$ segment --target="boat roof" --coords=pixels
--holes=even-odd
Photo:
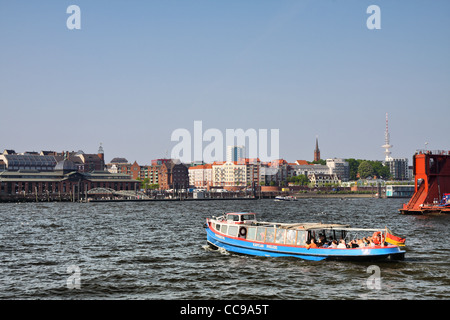
[[[353,228],[346,224],[319,223],[307,223],[309,222],[301,223],[287,223],[265,222],[259,222],[260,224],[269,226],[270,225],[275,226],[278,228],[290,229],[313,230],[335,230],[358,231],[381,231],[385,229],[383,228],[374,229],[370,228]]]
[[[345,224],[341,224],[317,223],[282,223],[280,224],[276,224],[280,226],[278,227],[285,228],[295,228],[307,230],[320,229],[336,229],[334,230],[341,229],[347,229],[351,226]]]
[[[238,215],[251,214],[256,215],[256,213],[248,212],[233,212],[229,213],[226,213],[226,215]]]

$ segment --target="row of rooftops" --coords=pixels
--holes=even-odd
[[[60,153],[53,151],[29,152],[17,153],[13,150],[5,149],[1,155],[0,153],[0,171],[17,171],[21,170],[32,171],[42,171],[46,172],[51,171],[80,171],[85,172],[97,170],[104,170],[104,165],[103,154],[86,154],[81,150],[72,152],[64,151]]]
[[[262,162],[257,158],[255,159],[243,158],[238,161],[215,161],[211,164],[204,164],[193,166],[189,168],[190,170],[201,169],[212,169],[212,165],[224,165],[228,163],[230,164],[239,165],[262,164],[270,167],[273,166],[291,165],[292,166],[302,166],[304,165],[313,166],[316,164],[309,163],[305,160],[298,160],[294,163],[290,163],[283,159],[279,159],[268,162]]]

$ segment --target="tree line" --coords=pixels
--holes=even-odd
[[[345,159],[349,164],[350,180],[357,180],[358,178],[365,179],[369,177],[376,177],[384,180],[388,180],[391,176],[389,166],[385,166],[381,161],[366,160],[356,159],[350,158],[352,159]]]

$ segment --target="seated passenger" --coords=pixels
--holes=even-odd
[[[359,239],[358,239],[357,243],[359,248],[363,247],[367,247],[366,246],[363,240]]]
[[[322,234],[319,234],[319,242],[324,243],[322,244],[326,243],[326,239],[324,234],[320,233]]]
[[[329,248],[337,248],[338,246],[337,241],[336,240],[332,240],[331,245],[330,243]]]
[[[325,243],[324,238],[319,238],[318,243],[317,241],[317,246],[320,247],[325,247],[323,246],[327,247],[328,246],[326,242]]]
[[[332,242],[333,244],[334,239],[331,235],[328,240],[328,246],[331,246]]]
[[[360,247],[359,246],[356,240],[354,239],[349,242],[349,247],[354,248]]]
[[[370,244],[370,240],[369,242],[368,238],[364,237],[363,240],[364,245],[367,246]]]
[[[338,248],[347,248],[345,241],[346,240],[340,239],[339,244],[337,247]]]
[[[314,239],[313,238],[309,241],[311,242],[307,245],[307,249],[313,248],[317,248],[318,246],[316,244]]]
[[[371,240],[377,245],[381,243],[381,232],[374,232],[373,237],[372,235],[372,239],[369,238],[369,240]]]

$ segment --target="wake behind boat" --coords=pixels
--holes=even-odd
[[[205,225],[208,245],[214,249],[219,249],[242,254],[271,257],[295,257],[308,260],[399,260],[404,258],[405,251],[401,250],[397,244],[404,245],[404,239],[393,235],[387,228],[381,229],[372,229],[352,228],[348,225],[338,224],[306,223],[285,223],[263,222],[256,221],[256,213],[236,212],[217,217],[208,218]],[[371,235],[357,240],[354,235],[364,233]],[[392,239],[397,241],[395,245],[387,243]]]

